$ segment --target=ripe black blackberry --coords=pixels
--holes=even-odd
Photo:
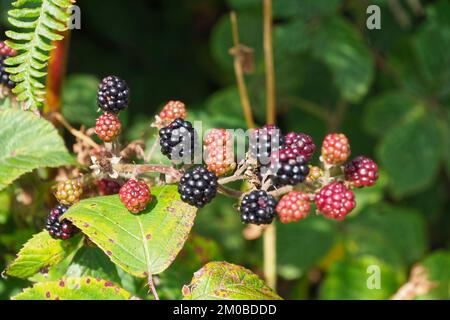
[[[5,70],[6,68],[6,66],[4,62],[10,56],[0,56],[0,84],[3,85],[4,85],[10,89],[13,89],[16,85],[16,83],[10,79],[10,74]]]
[[[271,160],[271,164],[267,166],[261,166],[259,174],[261,180],[269,169],[270,171],[270,175],[274,187],[279,187],[287,185],[296,185],[304,181],[308,176],[310,169],[304,156],[298,155],[295,149],[288,146],[284,146],[277,152],[272,155]]]
[[[130,92],[129,88],[126,82],[120,78],[116,76],[108,76],[102,80],[99,86],[97,98],[98,105],[103,111],[117,114],[118,113],[126,108],[129,104]]]
[[[276,214],[276,208],[277,202],[275,198],[271,195],[264,191],[260,190],[255,190],[244,196],[241,202],[240,209],[241,216],[241,220],[243,223],[260,225],[273,223],[272,222]]]
[[[195,207],[200,208],[212,201],[212,199],[216,196],[218,183],[217,181],[217,177],[214,173],[210,172],[203,166],[200,166],[189,169],[181,178],[178,188],[178,191],[183,201]]]
[[[198,137],[197,133],[190,122],[179,118],[172,122],[167,126],[159,130],[161,152],[171,160],[181,160],[185,163],[188,163],[193,160],[197,144]]]
[[[259,164],[267,165],[269,163],[271,154],[279,149],[283,145],[285,141],[284,136],[281,134],[281,130],[277,126],[273,125],[267,125],[262,128],[256,129],[251,133],[249,147],[251,156],[257,160]]]
[[[70,221],[66,219],[59,221],[60,216],[61,216],[67,211],[69,207],[60,204],[53,208],[47,218],[45,228],[54,239],[61,239],[65,240],[72,237],[79,231]]]

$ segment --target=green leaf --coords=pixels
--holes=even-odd
[[[436,119],[431,115],[422,110],[417,110],[419,111],[409,115],[406,120],[400,123],[387,133],[379,148],[378,153],[382,168],[388,173],[391,188],[394,195],[400,197],[418,192],[428,187],[436,177],[441,159],[442,150],[441,141],[441,134]]]
[[[450,251],[439,251],[434,253],[423,261],[422,264],[426,269],[428,273],[428,280],[436,285],[429,293],[420,297],[422,299],[437,299],[446,300],[450,299]]]
[[[320,290],[319,299],[336,300],[380,300],[390,298],[396,291],[401,283],[402,277],[387,265],[373,257],[367,256],[356,260],[352,259],[347,259],[343,261],[335,262],[329,269]],[[376,271],[379,271],[379,287],[375,286],[377,282],[372,282],[371,276],[376,279]]]
[[[421,107],[421,103],[413,98],[411,95],[403,92],[394,91],[384,93],[371,99],[365,107],[364,124],[367,131],[374,136],[383,136],[388,131],[404,119],[410,112],[414,112],[415,109]]]
[[[129,292],[111,282],[99,279],[88,277],[83,277],[81,278],[69,278],[56,281],[36,283],[33,287],[25,289],[23,292],[13,297],[12,300],[129,300],[131,296]]]
[[[95,76],[79,74],[69,76],[65,81],[62,100],[64,117],[71,123],[76,123],[91,127],[95,126],[95,121],[98,116],[96,98],[97,100],[97,92],[99,80]]]
[[[83,247],[78,250],[66,272],[66,277],[71,278],[69,277],[75,278],[89,276],[95,278],[99,278],[112,281],[116,283],[120,283],[120,279],[116,267],[100,249],[96,247]]]
[[[284,224],[278,225],[278,234],[277,245],[279,272],[285,279],[294,279],[301,276],[311,267],[319,263],[320,260],[325,257],[332,248],[336,241],[337,231],[334,225],[328,220],[317,217],[311,217],[298,223]],[[295,242],[295,246],[291,245]]]
[[[128,272],[138,277],[145,277],[162,272],[171,264],[183,246],[187,238],[194,221],[197,209],[181,201],[175,185],[167,185],[165,186],[152,188],[153,200],[146,210],[138,215],[131,214],[121,202],[118,195],[113,196],[93,198],[84,200],[71,207],[66,213],[64,217],[69,219],[109,256],[112,261]]]
[[[242,267],[225,262],[211,262],[195,273],[189,286],[183,288],[184,299],[187,300],[281,300],[281,298],[274,292],[256,275],[249,270]]]
[[[356,218],[349,221],[348,230],[346,238],[346,245],[353,256],[372,255],[394,267],[403,268],[422,258],[428,246],[426,232],[426,225],[421,213],[414,209],[388,205],[383,203],[371,206],[365,210]]]
[[[7,190],[3,190],[5,191],[0,191],[0,225],[2,225],[6,223],[7,222],[10,215],[11,197],[11,196]]]
[[[74,162],[67,150],[62,139],[54,127],[47,121],[31,113],[18,110],[9,109],[0,111],[0,147],[0,191],[23,174],[41,167],[56,167],[64,165],[73,164]]]
[[[73,251],[77,248],[80,241],[80,237],[75,237],[67,241],[53,239],[48,233],[47,231],[42,231],[31,238],[23,247],[19,252],[17,258],[7,267],[6,272],[7,275],[25,279],[30,277],[59,263]]]

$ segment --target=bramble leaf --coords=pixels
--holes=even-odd
[[[109,256],[112,261],[131,274],[140,277],[145,277],[163,272],[173,261],[183,246],[188,236],[196,215],[196,208],[185,204],[179,197],[176,186],[172,185],[152,188],[153,200],[145,211],[138,215],[131,214],[121,202],[118,195],[105,197],[100,197],[83,200],[69,209],[64,216],[70,220]]]
[[[256,275],[249,270],[242,267],[225,262],[211,262],[195,273],[189,286],[183,288],[184,299],[187,300],[281,300],[281,298],[274,292]]]

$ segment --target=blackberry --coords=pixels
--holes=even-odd
[[[59,183],[56,187],[55,196],[58,201],[62,204],[67,205],[71,205],[79,201],[83,193],[83,184],[78,180],[70,180],[70,179]]]
[[[187,112],[186,107],[184,103],[180,101],[169,101],[164,107],[162,111],[160,112],[159,116],[162,122],[166,124],[167,124],[173,121],[178,118],[180,118],[185,119],[187,116]]]
[[[297,185],[305,180],[309,173],[310,169],[303,156],[298,156],[294,149],[284,145],[281,150],[273,154],[271,158],[271,162],[270,166],[262,166],[260,170],[260,179],[266,174],[267,170],[270,170],[270,175],[272,180],[273,186],[278,187],[289,185]]]
[[[280,130],[277,126],[273,125],[267,125],[262,128],[256,129],[251,133],[250,138],[250,144],[249,144],[251,156],[257,160],[259,164],[266,165],[270,162],[270,157],[272,153],[278,151],[280,147],[284,144],[284,138]]]
[[[282,197],[277,206],[276,211],[282,223],[287,223],[299,221],[307,217],[309,213],[310,209],[310,199],[308,194],[302,192],[292,191]]]
[[[322,145],[321,154],[323,162],[329,165],[337,165],[346,161],[350,157],[351,153],[350,145],[348,139],[344,134],[340,133],[334,134],[328,134],[325,138]]]
[[[110,142],[117,138],[121,131],[121,123],[118,117],[114,114],[109,113],[105,113],[100,116],[96,121],[95,131],[98,136],[102,141],[106,142]]]
[[[152,199],[151,190],[145,182],[132,179],[130,179],[120,188],[119,195],[121,201],[130,212],[137,214],[145,210],[148,204]]]
[[[218,183],[217,181],[217,177],[214,173],[209,171],[204,166],[199,166],[189,169],[182,177],[178,187],[178,191],[183,201],[198,208],[201,208],[210,202],[216,196]]]
[[[68,239],[74,236],[79,230],[79,229],[72,224],[69,220],[65,219],[61,221],[59,219],[68,209],[69,207],[60,204],[53,208],[48,216],[46,221],[45,228],[54,239]]]
[[[219,176],[225,175],[233,171],[236,167],[236,163],[234,159],[234,146],[233,135],[225,129],[212,129],[207,135],[204,140],[204,159],[208,170],[215,173],[218,177]]]
[[[285,136],[285,145],[291,148],[292,152],[298,156],[302,156],[306,162],[310,161],[316,149],[316,146],[313,141],[312,137],[306,134],[302,133],[297,133],[291,132]]]
[[[360,187],[371,186],[375,185],[378,178],[378,167],[376,163],[371,159],[367,157],[363,156],[358,156],[350,162],[346,164],[344,171],[345,175],[345,179],[350,182],[353,187]]]
[[[111,180],[103,178],[94,182],[95,185],[97,186],[99,195],[104,196],[112,195],[117,194],[119,193],[121,186],[118,182]]]
[[[198,135],[191,123],[180,118],[178,118],[172,122],[167,126],[159,130],[161,152],[171,160],[181,160],[185,163],[188,163],[193,160],[197,144]]]
[[[321,189],[315,196],[315,201],[318,211],[322,213],[325,217],[335,219],[341,220],[354,209],[356,205],[354,193],[350,190],[341,182],[332,182]]]
[[[123,110],[128,106],[129,102],[130,91],[128,86],[126,82],[120,78],[116,76],[108,76],[102,80],[99,86],[97,98],[98,106],[105,112],[116,113],[116,114]]]
[[[10,56],[0,56],[0,84],[3,85],[4,85],[10,89],[13,89],[16,85],[16,83],[12,80],[10,78],[10,74],[5,70],[6,68],[6,66],[4,62]]]
[[[0,41],[0,56],[16,56],[17,53],[16,50],[13,49],[8,46],[4,41]]]
[[[265,191],[259,190],[255,190],[244,196],[241,202],[240,209],[241,221],[246,224],[257,224],[255,225],[271,224],[276,214],[276,209],[277,203],[276,199]]]

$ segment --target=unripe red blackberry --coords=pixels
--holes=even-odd
[[[112,180],[106,179],[99,179],[94,182],[94,183],[97,187],[99,195],[101,196],[105,196],[117,194],[119,193],[121,186],[118,182]]]
[[[163,124],[168,124],[178,118],[185,119],[187,116],[187,112],[186,107],[184,103],[180,101],[169,101],[164,107],[162,111],[160,112],[159,116]]]
[[[106,142],[110,142],[117,138],[121,131],[121,124],[119,118],[115,114],[109,113],[105,113],[99,117],[96,121],[95,131],[98,136],[102,141]]]
[[[364,156],[359,156],[354,158],[351,162],[347,163],[344,169],[345,177],[346,180],[351,183],[352,186],[357,187],[374,186],[378,178],[378,167],[376,163],[371,159]]]
[[[253,224],[260,225],[271,224],[276,214],[275,210],[277,203],[276,199],[265,191],[261,190],[255,190],[244,196],[241,202],[240,207],[241,221],[246,224]]]
[[[133,179],[130,179],[120,188],[119,195],[121,201],[130,212],[137,214],[145,210],[152,197],[150,189],[146,183],[141,181],[137,181]]]
[[[305,181],[311,183],[316,181],[322,177],[323,175],[323,170],[320,168],[316,166],[311,166],[310,164],[309,168],[310,170],[308,175]]]
[[[207,166],[208,171],[213,172],[218,176],[224,175],[234,170],[236,166],[234,159],[234,146],[233,135],[225,129],[212,129],[207,135],[204,140],[205,162]]]
[[[249,151],[251,156],[258,161],[259,164],[265,165],[269,165],[272,153],[278,151],[284,143],[284,138],[280,130],[277,126],[273,125],[267,125],[262,128],[259,128],[252,131],[250,135]]]
[[[328,134],[325,138],[322,145],[322,159],[324,163],[331,165],[336,165],[345,162],[349,157],[351,153],[349,142],[347,138],[344,134]]]
[[[120,78],[116,76],[108,76],[102,80],[99,86],[97,97],[98,106],[105,112],[118,114],[122,110],[128,107],[130,96],[130,91],[128,86],[126,82]]]
[[[16,50],[13,49],[8,46],[4,41],[0,41],[0,56],[6,56],[10,57],[11,56],[15,56],[17,54]]]
[[[345,185],[341,182],[332,182],[321,189],[315,196],[315,201],[318,211],[322,213],[325,217],[336,219],[342,219],[355,208],[356,204],[355,200],[355,196],[353,192],[345,187]]]
[[[281,222],[284,223],[296,222],[307,217],[309,213],[310,209],[310,199],[307,193],[293,191],[283,196],[277,205],[276,210]]]
[[[54,239],[64,239],[62,240],[68,239],[74,236],[79,230],[79,229],[74,226],[68,219],[64,219],[60,222],[60,217],[67,211],[69,207],[60,204],[51,210],[51,211],[46,220],[45,228]]]
[[[71,205],[79,201],[83,193],[83,187],[82,183],[78,180],[68,180],[58,183],[56,189],[55,196],[58,201],[59,202],[64,205]]]
[[[311,136],[303,133],[297,133],[291,132],[286,135],[284,139],[285,139],[285,146],[289,147],[292,151],[292,152],[298,156],[302,156],[305,162],[309,162],[314,154],[316,147]]]
[[[167,126],[159,130],[161,152],[172,160],[181,160],[185,163],[194,160],[195,152],[198,142],[198,137],[197,133],[190,122],[179,118],[172,122]]]
[[[16,84],[12,79],[11,81],[10,75],[6,70],[6,66],[4,61],[10,56],[0,56],[0,85],[3,85],[9,88],[9,89],[13,89],[16,85]]]
[[[217,181],[217,177],[214,173],[209,171],[204,166],[197,166],[189,169],[182,177],[178,186],[178,190],[182,201],[198,208],[201,208],[212,201],[212,199],[216,196],[218,183]]]

